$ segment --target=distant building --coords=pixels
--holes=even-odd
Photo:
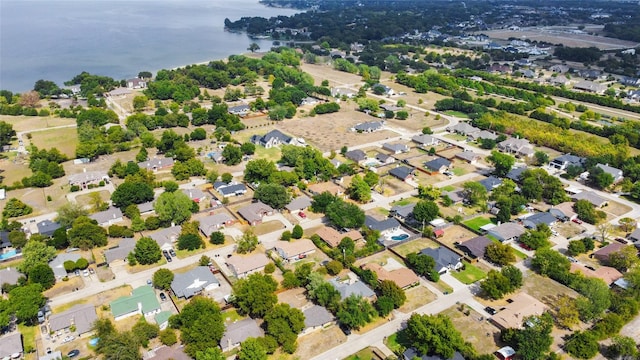
[[[425,147],[430,147],[438,145],[440,141],[436,138],[430,135],[424,134],[420,134],[422,135],[417,135],[412,138],[412,141],[416,143],[420,146],[424,148]]]
[[[432,172],[442,173],[449,169],[451,165],[451,161],[444,158],[438,157],[434,159],[424,163],[426,169]]]
[[[376,296],[374,291],[369,288],[366,284],[359,280],[352,281],[342,282],[334,278],[329,281],[340,294],[342,301],[352,295],[361,296],[366,299],[373,301]]]
[[[352,131],[367,133],[381,130],[383,128],[384,124],[383,122],[366,122],[364,123],[360,123],[355,125],[352,129]]]
[[[238,214],[247,221],[250,225],[254,226],[262,222],[263,216],[273,215],[274,209],[269,206],[259,201],[258,202],[252,203],[238,210]]]
[[[391,281],[395,283],[399,288],[405,289],[413,286],[420,283],[420,278],[410,269],[403,267],[397,269],[391,270],[387,270],[383,267],[376,263],[368,263],[362,266],[363,269],[372,271],[377,275],[378,281]]]
[[[99,226],[109,226],[116,223],[123,221],[123,215],[120,209],[115,207],[111,207],[106,210],[89,215],[89,218],[97,221]]]
[[[134,78],[126,80],[127,88],[132,89],[139,89],[146,88],[146,86],[147,84],[145,80],[138,78]]]
[[[228,112],[233,115],[237,115],[241,117],[243,117],[249,114],[250,110],[250,106],[245,104],[234,106],[228,108]]]
[[[533,148],[527,139],[510,138],[501,142],[497,144],[498,150],[508,153],[513,154],[517,157],[531,157],[535,152]]]
[[[527,228],[532,229],[536,228],[539,224],[544,224],[550,227],[554,225],[557,219],[554,215],[549,212],[538,212],[534,214],[523,219],[523,225]]]
[[[305,258],[316,251],[316,248],[312,241],[308,239],[298,239],[300,240],[284,241],[277,241],[274,247],[275,250],[282,259],[288,262],[294,262]]]
[[[266,148],[269,148],[292,143],[293,138],[287,135],[276,129],[274,129],[263,136],[255,135],[251,137],[251,142],[257,145],[260,145]]]
[[[582,200],[586,200],[596,207],[599,208],[604,206],[608,204],[608,200],[602,197],[593,191],[582,191],[571,196],[571,199],[575,201]]]
[[[412,204],[403,205],[399,205],[393,206],[390,210],[390,215],[402,221],[405,221],[411,217],[412,217],[413,213],[413,209],[415,208],[416,204],[417,203],[410,203]]]
[[[612,167],[607,164],[597,164],[596,167],[604,171],[603,172],[611,175],[614,181],[613,182],[614,184],[619,182],[623,180],[624,176],[623,175],[623,171],[619,169]]]
[[[173,158],[160,157],[162,158],[156,158],[146,161],[138,163],[138,167],[154,172],[171,168],[174,164]]]
[[[139,314],[146,316],[155,315],[161,311],[160,305],[152,287],[145,285],[133,290],[130,296],[124,296],[115,300],[110,303],[111,311],[116,321]]]
[[[94,323],[98,318],[95,308],[93,304],[78,304],[61,313],[51,315],[49,318],[49,330],[55,332],[68,329],[72,326],[75,326],[77,333],[81,336],[86,333],[93,331],[93,327]]]
[[[455,154],[456,159],[457,158],[463,160],[471,164],[475,164],[476,163],[480,160],[482,159],[482,155],[478,153],[468,150],[466,150]]]
[[[313,331],[317,329],[324,328],[334,323],[336,318],[325,308],[318,305],[314,305],[303,310],[305,328],[303,331],[303,335]]]
[[[176,273],[171,284],[171,288],[176,297],[188,299],[204,291],[210,291],[219,287],[220,283],[211,271],[208,266],[199,266],[185,273]]]
[[[307,196],[303,195],[295,198],[287,205],[285,207],[289,212],[294,213],[302,211],[304,211],[311,206],[311,199]]]
[[[217,214],[211,215],[200,219],[199,221],[200,223],[199,228],[202,233],[208,238],[212,233],[217,231],[221,228],[225,226],[229,226],[233,224],[234,220],[230,215],[225,212],[222,212]]]
[[[594,82],[590,81],[583,80],[585,81],[580,81],[572,86],[575,89],[598,94],[602,94],[606,91],[607,87],[608,86],[604,85]]]
[[[23,273],[18,272],[15,267],[6,267],[8,268],[0,269],[0,286],[4,284],[15,285],[19,282],[20,277],[25,277]]]
[[[479,181],[477,182],[479,183],[488,191],[486,192],[490,192],[494,189],[502,184],[503,180],[492,175]]]
[[[107,173],[103,171],[92,171],[88,172],[84,172],[76,174],[69,175],[67,178],[70,186],[78,186],[83,189],[88,187],[90,185],[98,185],[102,181],[109,184],[109,177]]]
[[[197,188],[191,188],[187,189],[181,189],[182,193],[183,193],[188,196],[191,200],[197,203],[199,203],[203,201],[205,201],[208,196],[206,193],[201,190]]]
[[[410,149],[407,145],[398,143],[384,143],[382,147],[383,149],[388,151],[392,153],[393,154],[399,154],[409,152]]]
[[[399,230],[401,226],[399,222],[394,218],[386,218],[383,220],[379,220],[369,215],[365,216],[365,227],[370,229],[375,230],[380,232],[381,236],[384,236],[389,233]]]
[[[612,243],[601,248],[594,252],[591,256],[604,263],[607,263],[611,254],[619,252],[629,245],[625,245],[617,242],[612,242]]]
[[[225,352],[229,351],[239,346],[245,340],[250,337],[259,338],[264,336],[264,332],[258,325],[254,319],[246,318],[247,319],[240,320],[227,325],[224,333],[220,341],[220,347]]]
[[[105,259],[107,264],[111,263],[118,260],[122,260],[126,261],[128,256],[134,249],[137,241],[133,238],[123,238],[117,246],[109,249],[104,252]]]
[[[156,241],[162,250],[166,250],[173,249],[173,245],[177,240],[180,234],[182,229],[180,225],[176,225],[168,228],[161,229],[147,235],[149,237]]]
[[[341,233],[336,230],[328,226],[324,226],[316,231],[316,234],[331,247],[334,248],[338,246],[342,239],[346,237],[351,238],[355,243],[363,239],[362,234],[357,230],[352,230],[345,233]]]
[[[468,255],[474,258],[480,259],[484,258],[485,254],[486,247],[494,243],[487,236],[479,236],[463,242],[458,245],[459,249]]]
[[[243,278],[253,273],[258,272],[263,270],[266,265],[270,263],[270,261],[265,254],[259,253],[246,256],[235,255],[227,259],[226,264],[236,278]]]
[[[585,158],[569,154],[564,154],[554,159],[549,163],[549,167],[552,167],[559,170],[566,170],[567,167],[572,166],[576,166],[583,167],[586,160]]]
[[[389,174],[403,181],[406,181],[412,179],[414,169],[406,166],[400,166],[395,168],[394,168],[389,171]]]
[[[365,154],[362,150],[356,149],[355,150],[351,150],[346,152],[344,156],[348,159],[353,161],[359,164],[363,162],[367,159],[366,152]]]
[[[243,184],[239,183],[229,183],[229,184],[222,182],[215,182],[214,185],[214,189],[220,193],[224,197],[236,196],[240,196],[244,195],[247,191],[247,187]]]
[[[488,234],[494,237],[501,242],[504,242],[512,240],[518,240],[525,232],[525,228],[519,224],[508,222],[494,227],[488,231]]]
[[[436,265],[435,269],[441,274],[447,273],[450,270],[456,270],[462,267],[463,265],[461,261],[462,260],[460,256],[451,250],[447,248],[441,246],[435,249],[428,248],[423,249],[420,253],[431,257],[435,260]]]
[[[507,303],[504,309],[492,316],[491,321],[500,329],[508,329],[512,328],[519,329],[523,327],[524,319],[531,316],[540,316],[547,310],[547,306],[538,300],[523,292],[521,292],[511,297],[511,302]]]
[[[61,227],[61,226],[59,222],[54,222],[50,220],[44,220],[42,221],[37,223],[36,226],[37,224],[38,233],[44,236],[52,236],[55,231]]]

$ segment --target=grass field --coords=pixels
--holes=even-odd
[[[66,155],[70,158],[75,158],[75,154],[77,139],[77,133],[76,128],[69,127],[71,128],[64,128],[41,131],[31,133],[32,137],[29,143],[37,145],[41,149],[57,148],[62,153]]]
[[[471,229],[475,231],[479,232],[481,227],[490,223],[492,223],[491,219],[488,218],[484,216],[479,216],[474,218],[473,218],[464,222],[465,225]]]
[[[451,110],[443,112],[447,115],[448,115],[460,118],[467,119],[469,118],[468,114],[462,112]]]
[[[468,285],[473,283],[486,277],[486,273],[482,270],[470,263],[465,261],[464,263],[465,269],[460,271],[452,271],[451,274],[452,276],[463,283]]]
[[[36,338],[37,326],[27,326],[23,324],[18,324],[18,330],[22,335],[23,341],[23,345],[25,353],[30,352],[35,350],[36,346]]]
[[[456,305],[440,313],[450,318],[454,326],[462,335],[465,341],[470,342],[479,354],[490,354],[497,350],[502,344],[499,342],[500,330],[489,322],[484,320],[480,313],[466,307],[470,311],[469,315],[465,315]]]

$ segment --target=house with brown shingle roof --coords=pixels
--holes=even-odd
[[[608,262],[611,254],[616,253],[622,250],[626,245],[616,242],[614,242],[596,251],[592,254],[592,256],[602,262]]]
[[[343,238],[348,237],[356,242],[363,239],[362,235],[359,231],[355,230],[350,231],[345,233],[341,233],[334,229],[328,226],[324,226],[316,231],[316,234],[331,247],[333,248],[337,247]]]
[[[314,195],[320,194],[324,192],[328,192],[335,196],[339,196],[343,194],[343,189],[338,185],[332,182],[324,182],[320,183],[313,184],[308,186],[307,189]]]
[[[244,218],[250,225],[254,226],[262,222],[263,216],[273,215],[274,209],[269,206],[259,201],[258,202],[252,203],[238,210],[238,214]]]
[[[577,263],[571,263],[570,272],[573,273],[582,273],[584,276],[589,277],[598,278],[604,281],[607,285],[611,285],[613,283],[624,276],[617,269],[610,267],[606,266],[602,266],[594,270],[589,269],[584,266]]]
[[[277,252],[281,258],[289,262],[294,262],[304,258],[310,254],[315,252],[316,248],[312,241],[308,239],[298,239],[300,240],[284,241],[277,241],[274,248]]]
[[[523,292],[521,292],[511,297],[512,302],[508,303],[503,310],[494,315],[491,320],[498,328],[503,329],[513,328],[517,329],[522,328],[524,318],[531,316],[538,316],[543,314],[547,310],[547,306],[538,300]]]
[[[226,264],[233,273],[237,278],[243,278],[253,273],[258,272],[263,270],[264,268],[270,261],[266,255],[262,253],[257,253],[250,255],[246,256],[234,255],[227,259]]]
[[[376,263],[369,263],[362,265],[363,269],[372,271],[372,272],[376,273],[377,277],[380,282],[386,280],[394,282],[399,288],[405,289],[419,283],[420,279],[413,271],[407,268],[402,268],[396,269],[389,271],[380,265]]]

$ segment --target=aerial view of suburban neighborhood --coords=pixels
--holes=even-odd
[[[110,74],[82,71],[63,83],[35,78],[29,91],[0,88],[0,359],[213,360],[481,360],[640,359],[640,53],[640,4],[622,1],[382,1],[264,0],[264,7],[298,9],[293,16],[226,18],[223,32],[247,38],[246,53],[170,69],[134,69],[137,76],[115,80]]]

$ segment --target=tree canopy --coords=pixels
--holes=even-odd
[[[250,275],[245,279],[240,279],[234,286],[234,294],[235,298],[234,302],[240,312],[253,316],[262,317],[278,302],[275,293],[278,283],[269,275],[256,273]]]
[[[421,354],[439,356],[446,359],[452,358],[455,352],[465,348],[465,342],[460,333],[454,327],[450,319],[443,315],[424,315],[412,314],[407,323],[405,334],[411,345]]]

